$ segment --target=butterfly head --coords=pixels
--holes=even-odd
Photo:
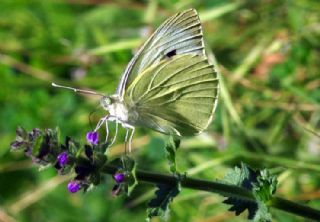
[[[109,96],[103,96],[102,98],[101,96],[100,103],[103,108],[108,110],[109,108],[113,103],[113,99]]]

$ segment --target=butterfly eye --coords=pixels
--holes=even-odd
[[[105,103],[106,105],[110,105],[112,102],[110,97],[106,97],[105,99]]]
[[[107,96],[103,97],[102,97],[101,101],[101,105],[104,107],[106,107],[112,104],[112,101],[110,97],[105,97]]]

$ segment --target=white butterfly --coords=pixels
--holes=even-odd
[[[53,83],[54,86],[71,89],[77,92],[81,92],[101,95],[100,103],[103,108],[108,111],[108,115],[100,119],[94,131],[97,131],[104,124],[106,125],[107,139],[109,134],[108,121],[114,121],[116,124],[116,131],[111,146],[115,141],[117,135],[119,122],[126,130],[125,142],[129,141],[129,149],[130,151],[133,136],[136,126],[144,126],[165,134],[170,134],[176,136],[182,136],[195,135],[205,130],[212,120],[213,115],[217,102],[219,84],[218,77],[212,65],[209,64],[204,51],[204,47],[201,24],[197,13],[195,9],[189,9],[173,16],[166,20],[152,35],[140,49],[129,63],[122,77],[114,95],[108,96],[90,91],[61,86]],[[129,137],[129,130],[132,131]]]

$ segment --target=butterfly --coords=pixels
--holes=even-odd
[[[103,95],[100,100],[102,108],[108,111],[108,115],[100,119],[94,131],[96,132],[103,124],[106,124],[107,138],[109,134],[108,121],[112,121],[116,123],[116,132],[111,144],[114,143],[118,130],[118,124],[121,124],[126,130],[125,142],[129,141],[129,149],[131,149],[131,144],[136,126],[148,127],[161,133],[180,137],[196,135],[206,129],[211,122],[217,104],[219,87],[219,81],[218,76],[213,66],[209,63],[205,54],[202,29],[200,20],[197,12],[194,8],[178,13],[169,18],[154,32],[138,51],[127,66],[121,78],[116,91],[114,95]],[[80,90],[69,87],[63,87],[75,90],[85,92],[85,90]],[[53,83],[55,87],[62,87],[60,86]]]

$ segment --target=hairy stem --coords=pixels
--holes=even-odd
[[[198,190],[206,191],[239,198],[248,200],[255,201],[253,196],[251,192],[243,188],[233,185],[224,184],[219,182],[207,181],[209,180],[196,179],[182,176],[180,179],[181,185],[183,187]],[[320,211],[304,205],[278,197],[274,197],[270,203],[271,207],[304,217],[306,218],[318,220],[320,217]],[[137,170],[136,175],[138,180],[141,181],[158,184],[158,183],[162,184],[173,185],[178,182],[178,177],[173,175],[163,174],[141,170]],[[102,172],[109,174],[113,174],[117,171],[117,167],[107,164],[103,167]]]
[[[310,207],[300,204],[278,197],[274,197],[271,202],[270,205],[270,206],[275,208],[281,210],[297,215],[307,218],[314,219],[318,221],[320,217],[320,211]]]

